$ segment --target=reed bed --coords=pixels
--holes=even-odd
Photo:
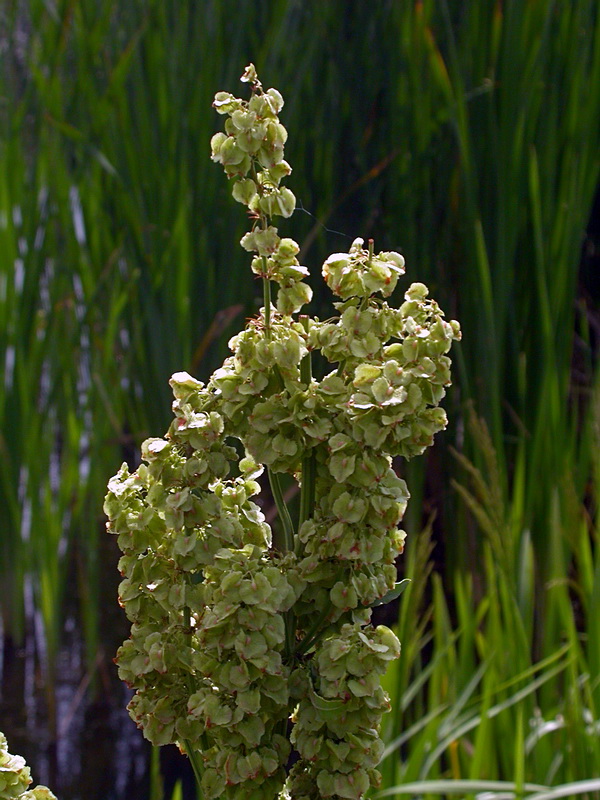
[[[56,657],[67,617],[75,615],[85,637],[89,669],[96,662],[104,603],[101,498],[119,460],[136,461],[140,440],[165,430],[171,413],[167,377],[181,368],[205,378],[224,356],[231,323],[253,314],[260,300],[237,242],[245,226],[207,152],[216,124],[210,106],[215,90],[234,86],[248,60],[284,94],[293,187],[301,207],[288,224],[314,274],[327,253],[346,249],[357,234],[405,254],[410,279],[422,279],[464,329],[448,408],[451,424],[425,465],[402,465],[413,495],[406,521],[410,542],[403,570],[413,581],[397,613],[404,656],[386,679],[396,709],[389,719],[382,797],[409,791],[414,796],[558,797],[544,788],[572,783],[568,793],[600,798],[600,785],[576,783],[595,778],[600,757],[600,572],[597,516],[600,407],[596,374],[598,298],[577,276],[600,169],[600,15],[594,0],[334,2],[329,3],[137,0],[122,4],[80,0],[23,3],[7,0],[0,11],[0,497],[5,519],[0,536],[3,626],[16,642],[35,629],[50,731],[57,729],[54,693]],[[315,308],[326,317],[325,298],[315,297]]]

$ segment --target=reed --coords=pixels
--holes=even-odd
[[[413,792],[429,797],[441,794],[490,792],[489,798],[555,796],[561,786],[569,797],[583,791],[591,797],[599,796],[600,782],[586,783],[577,788],[574,782],[595,778],[595,763],[600,755],[596,627],[599,566],[598,554],[591,549],[588,521],[574,502],[570,487],[554,497],[546,563],[536,557],[529,536],[524,531],[515,562],[505,548],[514,510],[497,494],[495,453],[485,427],[478,421],[473,426],[487,468],[482,471],[461,456],[459,460],[470,478],[455,485],[477,520],[484,539],[481,568],[476,575],[456,571],[452,593],[443,592],[439,577],[428,563],[428,531],[412,543],[407,562],[407,575],[413,580],[402,603],[397,634],[411,645],[403,650],[403,658],[387,672],[387,687],[399,711],[389,721],[383,788],[377,797]],[[567,576],[571,558],[579,564],[578,577]],[[429,624],[416,630],[414,620],[430,620]],[[565,538],[570,535],[573,550],[565,550]],[[489,779],[506,782],[494,786]]]

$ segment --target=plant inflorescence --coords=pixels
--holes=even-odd
[[[376,253],[357,238],[347,252],[330,255],[321,272],[336,297],[336,315],[325,322],[298,313],[312,297],[296,241],[280,237],[274,218],[292,215],[296,197],[282,182],[292,171],[283,154],[287,133],[278,117],[284,101],[277,89],[264,90],[251,64],[241,78],[252,89],[249,101],[219,91],[213,105],[226,118],[224,131],[212,137],[212,159],[224,166],[235,199],[246,206],[253,225],[240,244],[252,254],[252,270],[263,282],[264,307],[230,343],[232,354],[205,384],[182,371],[171,378],[174,418],[165,437],[144,441],[141,466],[132,475],[125,464],[110,482],[104,510],[122,551],[120,600],[132,624],[130,637],[117,652],[119,675],[136,690],[128,710],[156,746],[176,741],[188,753],[205,798],[360,798],[380,779],[376,768],[381,756],[380,719],[390,706],[379,680],[388,663],[399,656],[400,644],[390,629],[370,624],[372,608],[398,595],[395,560],[403,549],[404,533],[398,528],[409,496],[405,483],[392,470],[392,457],[410,458],[423,452],[447,422],[439,403],[450,380],[448,350],[461,333],[457,322],[447,322],[422,283],[411,284],[399,309],[386,303],[404,270],[404,258],[396,252]],[[271,529],[254,498],[260,493],[259,477],[266,470],[281,524]],[[300,486],[299,512],[294,520],[284,500],[281,475],[292,475]],[[311,360],[316,353],[327,366],[322,380],[314,378]]]
[[[22,756],[9,754],[6,737],[0,731],[0,799],[5,800],[58,800],[55,796],[47,787],[39,785],[32,789],[29,788],[32,782],[30,770]]]

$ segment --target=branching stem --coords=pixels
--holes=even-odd
[[[192,767],[200,796],[201,784],[203,770],[197,753],[189,740],[183,740],[182,743]],[[192,643],[191,614],[189,606],[184,606],[183,613],[184,628],[190,647]],[[188,691],[190,695],[194,692],[193,678],[190,672],[186,675]]]
[[[203,770],[197,757],[197,754],[194,750],[189,740],[183,740],[182,744],[191,764],[197,783],[198,790],[200,793]]]
[[[265,337],[268,341],[271,337],[271,287],[269,279],[266,277],[262,277],[263,287],[264,318],[265,328]],[[263,273],[266,273],[267,268],[266,257],[262,255],[263,267]]]
[[[316,465],[314,452],[312,449],[309,454],[305,456],[302,461],[302,481],[300,502],[299,523],[299,527],[312,516],[315,499],[316,469]]]
[[[288,509],[283,496],[279,475],[269,468],[268,471],[269,480],[273,496],[283,528],[283,536],[279,537],[274,534],[274,543],[277,548],[284,553],[293,549],[294,545],[294,532],[293,523]]]
[[[296,649],[296,655],[299,656],[305,653],[317,642],[324,631],[323,623],[326,621],[331,609],[327,606],[319,615]]]
[[[316,465],[313,448],[303,457],[302,464],[302,480],[298,529],[312,515],[314,506],[315,492]],[[302,360],[300,367],[300,375],[302,383],[308,387],[310,386],[312,379],[312,369],[311,354],[309,350]],[[310,318],[306,315],[302,315],[300,319],[307,333],[309,332]],[[299,548],[299,542],[296,542],[297,548]]]
[[[287,552],[294,549],[294,534],[293,523],[288,509],[284,499],[278,474],[268,468],[268,474],[272,492],[283,528],[282,535],[275,532],[273,534],[273,543],[275,547],[283,553]],[[294,647],[296,626],[296,619],[292,609],[284,613],[285,631],[285,652],[288,659],[292,657],[294,651]]]

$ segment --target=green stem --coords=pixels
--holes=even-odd
[[[285,656],[287,663],[291,662],[294,652],[294,648],[296,632],[296,618],[293,608],[284,613],[285,635]]]
[[[267,341],[271,340],[271,282],[263,276],[264,317],[265,331],[265,338]],[[273,367],[273,371],[276,381],[277,391],[283,391],[285,384],[279,368],[276,363]],[[263,256],[264,271],[266,269],[266,257]]]
[[[312,451],[302,459],[302,481],[300,502],[299,523],[299,529],[304,522],[310,518],[313,512],[315,499],[316,467],[314,452]]]
[[[302,480],[299,517],[298,529],[312,515],[314,507],[315,496],[316,463],[313,449],[311,447],[311,451],[304,456],[302,462]],[[300,375],[302,383],[309,387],[312,380],[312,369],[311,354],[309,350],[302,360],[300,367]],[[302,315],[300,319],[307,333],[309,332],[310,318],[306,315]],[[300,546],[299,540],[296,544],[297,548]]]
[[[265,320],[265,337],[268,341],[271,337],[270,323],[271,325],[271,290],[270,281],[267,276],[267,257],[263,255],[261,258],[262,262],[263,282],[264,322]],[[267,229],[269,221],[265,215],[260,214],[260,224],[263,231]],[[260,187],[256,173],[256,169],[254,166],[254,179]]]
[[[300,366],[300,378],[302,383],[309,387],[312,380],[312,364],[311,353],[309,350],[302,359]],[[307,334],[309,333],[310,319],[308,315],[300,315],[299,320],[302,324]]]
[[[198,789],[199,797],[202,798],[201,792],[202,768],[197,758],[197,755],[192,746],[189,740],[183,740],[182,743],[187,756],[191,764],[196,780]]]
[[[270,340],[271,334],[270,324],[271,322],[271,288],[269,279],[266,277],[262,277],[263,285],[264,318],[265,324],[265,338]],[[266,273],[267,268],[266,257],[262,256],[263,266],[263,272]]]
[[[273,534],[274,544],[277,549],[284,553],[293,549],[294,545],[294,533],[292,520],[288,509],[284,499],[278,474],[268,469],[268,474],[272,492],[283,528],[283,538],[275,533]],[[294,648],[296,625],[296,620],[293,610],[289,609],[284,615],[285,629],[285,654],[288,660],[293,656]]]
[[[269,480],[273,496],[283,528],[283,538],[274,535],[274,543],[277,548],[284,553],[293,549],[294,545],[294,532],[292,520],[288,509],[284,499],[278,474],[274,472],[269,468],[268,471]]]
[[[182,743],[193,770],[197,784],[199,797],[201,798],[201,791],[202,769],[200,762],[190,740],[183,740]],[[183,611],[184,629],[191,647],[192,632],[191,631],[191,615],[189,606],[184,606]],[[190,695],[194,693],[193,677],[189,672],[187,675],[187,686]]]
[[[296,649],[296,655],[301,656],[310,649],[318,640],[324,631],[323,624],[329,615],[330,609],[326,607],[319,615]]]

